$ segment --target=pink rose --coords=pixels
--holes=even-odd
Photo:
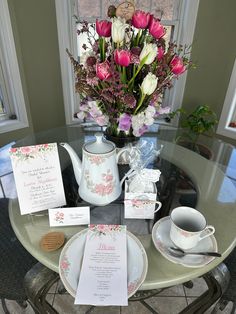
[[[100,224],[102,225],[98,225],[98,230],[100,231],[104,231],[105,229],[105,225],[104,225]]]
[[[111,35],[111,29],[112,23],[108,21],[104,20],[98,21],[97,19],[96,21],[96,30],[99,36],[104,37],[110,37]]]
[[[183,73],[184,71],[185,73],[186,67],[184,65],[182,58],[178,57],[179,56],[174,56],[170,63],[171,68],[172,72],[176,75],[179,75]]]
[[[62,269],[67,270],[68,266],[69,268],[69,263],[66,261],[62,261],[61,264]]]
[[[130,51],[124,50],[120,50],[116,49],[114,52],[114,59],[117,65],[123,66],[125,67],[129,66],[129,65],[131,62],[131,55]]]
[[[102,184],[96,184],[95,189],[95,193],[99,195],[103,195],[101,196],[105,195],[104,188],[105,190],[105,186]]]
[[[140,10],[136,10],[134,14],[131,22],[133,26],[139,29],[146,29],[148,26],[151,15],[150,14]]]
[[[110,65],[108,61],[105,61],[101,63],[97,63],[96,66],[96,73],[97,77],[101,80],[105,80],[111,77],[112,74],[111,73]]]
[[[104,189],[105,194],[109,195],[110,194],[112,193],[113,189],[113,188],[112,184],[109,184],[105,186],[105,191]]]
[[[149,32],[154,38],[158,39],[162,38],[165,34],[165,30],[164,26],[160,23],[160,20],[155,18],[152,15],[150,20],[149,27]]]
[[[113,179],[113,175],[109,174],[105,176],[105,181],[108,182],[112,181]]]
[[[20,149],[23,154],[26,154],[31,152],[31,148],[29,147],[21,147]]]

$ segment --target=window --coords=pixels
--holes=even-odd
[[[79,105],[78,95],[75,94],[74,87],[73,68],[72,70],[70,62],[65,52],[67,47],[74,56],[80,56],[83,43],[86,43],[86,37],[79,41],[76,35],[76,20],[73,16],[77,16],[81,19],[84,19],[91,23],[95,22],[96,18],[101,19],[107,17],[107,9],[112,3],[116,6],[123,1],[117,0],[84,0],[55,0],[57,17],[58,31],[62,75],[63,85],[64,101],[67,125],[76,121],[73,118],[74,112],[78,111]],[[184,44],[191,45],[193,37],[199,1],[200,0],[136,0],[135,3],[136,8],[152,12],[156,17],[160,17],[167,30],[167,37],[178,44]],[[174,87],[170,91],[166,93],[164,101],[174,110],[181,106],[182,102],[186,78],[186,73],[176,80]]]
[[[0,133],[2,133],[26,127],[28,126],[27,113],[26,115],[25,102],[21,82],[18,64],[11,25],[10,17],[8,7],[7,0],[1,0],[0,3]]]
[[[3,75],[1,64],[0,65],[0,118],[3,119],[4,115],[5,117],[6,111],[5,109],[6,105],[4,105],[6,96],[4,80]]]
[[[236,59],[235,61],[228,88],[225,99],[223,107],[217,130],[217,133],[231,138],[236,139]]]

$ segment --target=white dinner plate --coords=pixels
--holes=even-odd
[[[170,238],[170,232],[171,222],[169,216],[161,219],[156,222],[153,228],[152,233],[152,239],[155,246],[158,251],[166,258],[172,262],[184,265],[182,266],[190,267],[194,268],[201,267],[211,262],[215,257],[208,256],[194,255],[187,255],[183,257],[176,257],[170,254],[167,247],[175,246],[174,245]],[[195,252],[206,251],[217,252],[218,250],[217,243],[214,235],[212,235],[198,242],[197,246],[187,251],[190,252]]]
[[[59,261],[59,274],[62,281],[67,291],[74,297],[75,297],[79,279],[84,251],[84,248],[86,240],[86,236],[88,229],[84,229],[78,233],[73,236],[66,244],[62,250]],[[127,231],[127,254],[128,294],[128,298],[132,296],[138,289],[141,285],[145,279],[147,272],[148,266],[148,262],[146,253],[144,248],[140,241],[131,233]]]

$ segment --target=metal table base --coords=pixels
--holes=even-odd
[[[24,282],[24,285],[29,302],[37,314],[59,314],[46,300],[46,295],[54,283],[59,280],[59,275],[41,264],[37,263],[26,275]],[[211,271],[203,276],[203,278],[208,286],[208,290],[200,296],[183,310],[179,314],[201,314],[203,313],[219,300],[229,283],[230,275],[228,270],[225,264],[222,263]],[[131,301],[139,301],[154,314],[158,314],[144,300],[158,294],[158,293],[164,289],[151,290],[139,291],[128,300]]]

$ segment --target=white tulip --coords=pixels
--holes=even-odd
[[[146,64],[148,65],[152,63],[157,56],[157,46],[158,45],[149,43],[149,44],[144,43],[144,46],[141,52],[140,57],[140,59],[141,63],[143,59],[147,56],[148,56],[144,64]]]
[[[144,79],[141,85],[141,89],[143,94],[147,95],[151,95],[155,90],[157,86],[157,83],[158,79],[155,75],[150,72],[149,72]]]
[[[119,43],[123,41],[125,37],[125,31],[126,29],[129,25],[125,23],[125,19],[119,17],[117,18],[112,18],[112,30],[111,28],[112,39],[114,43]]]

